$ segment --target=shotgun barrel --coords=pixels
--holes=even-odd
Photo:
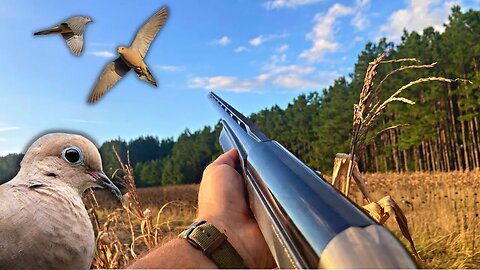
[[[209,98],[218,110],[223,127],[219,140],[224,152],[236,147],[240,156],[241,168],[247,191],[249,204],[267,244],[279,268],[416,268],[414,261],[401,243],[386,229],[373,220],[348,199],[338,192],[321,177],[276,141],[271,140],[260,131],[252,121],[244,116],[211,91]]]

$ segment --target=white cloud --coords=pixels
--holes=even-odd
[[[115,54],[113,52],[109,51],[94,51],[96,52],[92,52],[91,54],[98,57],[106,58],[110,58],[115,56]]]
[[[290,65],[289,65],[285,65],[281,66],[270,66],[272,67],[265,66],[263,69],[268,71],[269,74],[274,75],[280,74],[282,73],[305,74],[309,74],[315,71],[315,68],[311,66]]]
[[[287,62],[286,54],[282,54],[278,55],[275,55],[271,56],[270,61],[271,62],[263,67],[264,69],[268,69],[269,66],[275,66],[280,63],[284,63]]]
[[[248,51],[248,48],[247,48],[243,46],[241,46],[237,47],[234,51],[236,53],[240,53]]]
[[[365,39],[361,36],[355,36],[354,39],[355,42],[359,42],[364,40]]]
[[[421,32],[424,28],[431,26],[438,31],[443,31],[444,29],[443,23],[445,23],[448,19],[451,7],[455,4],[459,4],[460,3],[457,1],[427,0],[417,1],[419,0],[409,0],[408,3],[407,8],[398,10],[391,14],[386,24],[380,27],[381,32],[388,38],[397,42],[401,37],[404,29],[411,31]]]
[[[231,40],[228,36],[224,36],[216,40],[213,40],[211,43],[215,45],[225,46],[229,44],[230,42],[231,44]]]
[[[250,77],[242,78],[234,76],[226,76],[221,74],[214,76],[197,76],[189,78],[187,82],[187,87],[196,89],[215,90],[219,90],[235,92],[257,92],[274,89],[311,90],[319,90],[323,87],[327,87],[335,78],[338,73],[326,72],[316,72],[315,67],[311,64],[293,64],[288,63],[286,52],[289,48],[286,43],[276,47],[275,52],[268,60],[268,61],[261,66],[258,74]],[[284,38],[288,34],[281,34],[279,35],[261,35],[250,41],[251,46],[259,46],[266,41],[277,38]],[[330,14],[345,14],[347,9],[342,6],[336,6],[331,9]],[[236,51],[244,51],[248,49],[244,47]],[[334,35],[330,29],[330,35]]]
[[[327,87],[331,85],[334,81],[336,79],[341,76],[343,75],[340,73],[334,70],[335,71],[321,71],[316,74],[317,78],[322,82],[322,87]]]
[[[163,71],[170,72],[182,72],[186,70],[186,68],[185,66],[181,66],[165,65],[156,65],[156,67]]]
[[[21,128],[17,126],[7,126],[5,127],[0,127],[0,132],[3,132],[17,130]]]
[[[333,71],[320,71],[313,74],[307,78],[300,73],[289,73],[278,76],[273,80],[273,84],[280,86],[284,88],[297,89],[304,90],[302,89],[319,90],[325,88],[332,84],[334,80],[340,76],[339,72]],[[305,67],[299,70],[307,71],[307,69],[309,74],[315,70],[313,69],[309,70]]]
[[[264,38],[263,35],[261,35],[257,37],[250,40],[249,43],[250,45],[255,46],[259,46],[264,42]]]
[[[286,44],[284,44],[280,46],[276,49],[277,54],[278,53],[283,53],[288,50],[289,46]]]
[[[277,77],[273,80],[273,84],[280,86],[284,88],[306,89],[309,89],[318,88],[319,84],[317,81],[305,79],[296,74],[288,74],[286,75],[282,75]]]
[[[323,1],[325,0],[272,0],[264,3],[263,5],[266,9],[270,9],[291,8],[295,8],[299,6],[309,5],[318,3]]]
[[[268,61],[260,69],[260,74],[250,78],[240,78],[233,76],[227,76],[193,77],[188,80],[187,87],[192,88],[211,90],[215,89],[236,92],[252,92],[261,91],[265,89],[271,89],[272,86],[288,89],[300,90],[307,89],[319,89],[323,81],[317,80],[318,74],[315,74],[315,68],[310,65],[305,65],[287,64],[287,58],[285,53],[272,55]],[[280,51],[284,51],[288,46],[280,46]]]
[[[294,64],[286,65],[281,63],[287,62],[282,56],[283,55],[277,56],[275,55],[271,57],[270,62],[263,66],[261,70],[265,71],[256,78],[263,81],[269,81],[273,84],[282,87],[282,88],[299,89],[311,88],[314,83],[315,82],[304,77],[314,72],[315,68],[311,66],[296,65]],[[280,63],[281,65],[277,65]]]
[[[307,89],[314,90],[319,90],[323,87],[327,87],[339,74],[336,72],[315,72],[315,68],[312,66],[297,65],[293,64],[289,65],[274,65],[268,64],[261,68],[264,72],[254,77],[244,79],[233,76],[194,77],[189,79],[188,88],[193,88],[209,90],[220,90],[234,92],[255,92],[260,91],[266,88],[271,88],[271,85],[286,89],[301,90]]]
[[[287,33],[284,33],[280,34],[276,34],[264,35],[260,35],[250,40],[249,43],[252,46],[259,46],[268,41],[278,39],[282,39],[288,37],[288,35]]]
[[[259,75],[255,78],[259,81],[262,82],[264,82],[271,78],[271,74],[265,73]]]
[[[315,68],[311,66],[291,65],[276,65],[282,62],[277,59],[282,59],[282,55],[278,56],[274,55],[270,60],[270,62],[262,67],[262,73],[252,78],[243,79],[233,76],[192,77],[188,81],[188,87],[209,90],[221,90],[235,92],[249,92],[260,91],[267,85],[272,84],[283,88],[294,89],[302,89],[319,87],[320,82],[312,79],[307,79],[304,77],[315,72]]]
[[[370,0],[357,0],[356,3],[355,11],[355,15],[351,21],[351,23],[356,29],[361,31],[365,29],[369,26],[370,22],[369,23],[368,17],[365,13],[365,11],[368,7],[370,3]]]
[[[248,79],[240,79],[236,77],[232,76],[215,76],[213,77],[194,77],[189,79],[188,84],[188,88],[199,88],[209,90],[220,90],[234,92],[250,92],[254,91],[258,85],[259,81],[255,79],[250,80]]]
[[[333,31],[334,24],[338,18],[345,16],[350,15],[354,13],[354,9],[337,3],[330,7],[326,14],[318,13],[314,17],[315,25],[312,31],[307,34],[307,39],[313,40],[313,46],[309,49],[303,51],[299,56],[312,62],[316,62],[320,61],[325,53],[330,52],[334,52],[338,50],[338,43],[334,39],[334,29]]]

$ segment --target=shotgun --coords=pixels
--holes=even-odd
[[[401,243],[386,229],[377,223],[352,202],[336,190],[326,181],[296,157],[279,143],[266,137],[251,120],[244,116],[214,93],[210,91],[209,98],[220,114],[220,121],[223,126],[219,140],[221,147],[225,152],[235,147],[240,154],[241,172],[245,181],[249,204],[267,244],[279,268],[416,268],[414,261]]]

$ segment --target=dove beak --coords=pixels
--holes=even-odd
[[[122,195],[119,189],[113,183],[105,174],[104,172],[97,172],[87,171],[87,173],[93,177],[96,181],[97,182],[95,183],[111,192],[122,202]]]

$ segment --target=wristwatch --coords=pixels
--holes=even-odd
[[[185,239],[194,247],[200,250],[216,264],[220,268],[234,268],[238,269],[243,268],[247,268],[244,263],[243,259],[228,241],[227,236],[212,225],[203,220],[192,223],[185,231],[183,231],[178,237]]]

